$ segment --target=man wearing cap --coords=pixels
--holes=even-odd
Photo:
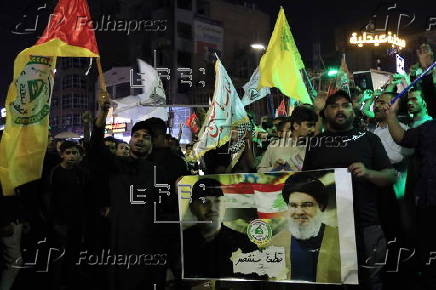
[[[324,108],[320,114],[325,122],[326,130],[308,145],[303,170],[309,170],[329,168],[347,168],[352,173],[354,212],[356,230],[357,252],[359,260],[359,280],[369,289],[383,289],[381,274],[382,267],[374,263],[382,264],[385,258],[386,246],[386,240],[380,225],[378,210],[378,194],[382,194],[381,188],[392,185],[396,180],[396,173],[391,164],[384,148],[379,138],[374,134],[366,131],[353,128],[354,113],[350,96],[345,92],[340,90],[327,98]]]
[[[322,182],[306,173],[297,173],[290,176],[286,181],[281,194],[288,205],[288,221],[287,228],[283,230],[273,237],[271,244],[275,246],[284,247],[287,272],[287,279],[326,283],[340,283],[341,279],[341,271],[339,249],[339,242],[338,229],[327,225],[322,222],[324,212],[328,203],[328,196],[326,188]]]
[[[235,277],[239,275],[233,272],[233,264],[230,259],[233,253],[240,249],[245,253],[251,252],[257,250],[257,246],[249,240],[246,235],[231,229],[222,224],[225,214],[224,197],[220,182],[214,179],[209,178],[205,178],[197,181],[193,186],[190,207],[192,214],[196,217],[198,221],[211,223],[199,223],[183,231],[183,246],[184,278],[214,278]]]
[[[161,225],[154,223],[154,213],[153,202],[157,201],[159,193],[154,184],[167,184],[166,174],[157,168],[155,176],[154,171],[155,163],[150,162],[147,158],[152,149],[150,132],[144,121],[137,122],[133,127],[129,144],[131,149],[129,157],[121,157],[113,155],[104,144],[104,131],[107,114],[111,105],[109,97],[102,93],[99,98],[100,109],[91,138],[89,150],[89,159],[92,164],[108,172],[109,176],[109,183],[108,187],[111,207],[110,217],[111,223],[111,246],[110,251],[111,255],[138,257],[142,255],[166,255],[162,246],[164,239],[161,234]],[[136,265],[130,264],[128,268],[124,262],[118,261],[110,265],[110,289],[132,290],[137,289],[152,289],[154,283],[158,289],[164,289],[165,285],[166,266],[161,261],[157,264],[147,265],[136,263]],[[161,208],[157,207],[158,215]],[[99,185],[104,187],[104,181]]]

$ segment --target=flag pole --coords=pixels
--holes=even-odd
[[[275,116],[275,111],[273,103],[272,95],[270,93],[267,97],[268,102],[268,106],[271,110],[271,113],[273,119]]]
[[[96,61],[97,65],[97,67],[99,75],[99,84],[100,88],[103,92],[107,93],[107,89],[105,80],[102,68],[101,63],[100,57],[97,57]]]
[[[405,88],[391,100],[390,104],[393,104],[396,100],[400,98],[405,94],[407,93],[410,88],[411,88],[419,81],[430,71],[436,66],[436,62],[435,62],[431,65],[418,77],[408,86]]]
[[[312,100],[313,101],[317,95],[317,93],[312,84],[307,72],[305,68],[302,69],[302,70],[305,77],[310,88],[310,96]]]

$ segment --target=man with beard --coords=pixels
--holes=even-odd
[[[367,119],[368,119],[364,113],[363,112],[363,108],[365,101],[364,94],[360,88],[358,87],[353,87],[355,88],[350,88],[350,95],[352,100],[353,108],[356,118],[355,116],[354,123],[354,127],[362,129],[366,128]]]
[[[423,94],[422,90],[418,89],[414,89],[409,92],[408,96],[408,100],[407,104],[408,108],[408,112],[413,116],[413,121],[411,125],[409,125],[413,128],[416,128],[424,123],[433,119],[432,117],[428,115],[427,109],[427,105],[424,99],[422,94]]]
[[[161,188],[162,199],[157,206],[159,210],[155,220],[164,221],[169,221],[173,223],[161,224],[161,235],[163,238],[163,242],[161,245],[168,256],[168,264],[175,278],[176,283],[180,283],[181,272],[180,253],[180,231],[179,224],[174,221],[179,221],[178,210],[178,203],[176,185],[177,180],[181,177],[189,174],[185,161],[178,155],[174,152],[168,143],[168,137],[166,133],[167,127],[166,122],[159,118],[154,117],[144,120],[144,127],[150,132],[152,147],[153,149],[146,159],[155,163],[158,169],[165,174],[167,188]]]
[[[278,131],[279,139],[271,142],[263,156],[257,170],[259,173],[275,171],[300,171],[302,167],[306,150],[305,139],[313,135],[315,131],[315,127],[318,117],[314,110],[303,105],[304,106],[297,106],[292,113],[290,119],[282,121],[277,127]]]
[[[327,225],[322,222],[322,218],[328,202],[328,195],[325,187],[323,183],[309,174],[305,173],[297,173],[292,175],[286,180],[281,194],[288,205],[288,227],[273,237],[271,244],[275,246],[279,246],[284,247],[286,260],[287,274],[288,279],[314,282],[329,283],[340,283],[341,279],[341,274],[339,247],[339,240],[338,229]]]
[[[379,138],[375,134],[353,128],[354,113],[351,100],[347,93],[340,90],[327,98],[324,108],[320,114],[324,118],[326,126],[325,132],[317,136],[317,145],[311,143],[308,147],[304,163],[303,170],[310,170],[330,168],[347,168],[352,173],[354,213],[356,228],[357,252],[360,264],[366,266],[359,268],[359,281],[369,289],[383,289],[381,274],[382,267],[378,267],[375,263],[381,265],[385,258],[386,246],[386,240],[380,225],[377,196],[382,187],[392,185],[396,180],[396,173],[393,169]]]
[[[131,130],[131,138],[129,144],[131,149],[129,157],[118,157],[111,153],[104,143],[104,131],[107,115],[111,104],[107,94],[101,93],[99,99],[100,109],[90,141],[89,156],[90,162],[108,172],[109,176],[109,192],[111,208],[110,216],[111,224],[111,242],[110,255],[116,255],[120,257],[130,257],[139,257],[143,255],[165,255],[161,246],[163,241],[159,224],[154,223],[154,214],[153,203],[159,194],[154,186],[156,184],[166,184],[165,173],[157,169],[155,174],[154,170],[155,164],[147,160],[152,148],[150,131],[144,121],[136,122]],[[131,264],[127,268],[126,261],[118,259],[110,265],[110,289],[119,290],[152,289],[155,283],[158,289],[165,289],[166,261],[147,261],[147,265],[139,263]],[[159,206],[157,211],[159,216]]]
[[[214,278],[237,277],[238,274],[233,273],[233,264],[231,260],[232,253],[240,249],[245,253],[257,250],[257,246],[251,242],[247,236],[239,232],[226,227],[222,223],[225,213],[224,197],[220,182],[214,179],[206,178],[197,181],[192,188],[192,201],[190,204],[190,210],[197,220],[203,222],[195,225],[183,231],[183,246],[184,278]]]

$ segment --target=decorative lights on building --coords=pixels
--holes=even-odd
[[[364,32],[359,36],[355,31],[350,38],[350,43],[355,44],[359,47],[363,47],[366,44],[372,44],[377,47],[381,44],[389,44],[393,47],[400,49],[405,48],[406,44],[405,40],[400,38],[395,34],[391,32],[387,32],[387,34],[379,34]]]

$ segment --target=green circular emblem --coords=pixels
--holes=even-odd
[[[17,90],[15,100],[9,104],[12,118],[11,117],[12,122],[18,125],[27,125],[39,122],[49,115],[50,107],[50,101],[53,85],[53,77],[51,70],[52,58],[41,56],[30,56],[30,60],[26,65],[16,81],[16,86]]]
[[[262,247],[266,246],[271,240],[272,236],[272,229],[270,224],[260,219],[256,219],[252,221],[251,221],[247,228],[247,234],[250,240],[251,241],[257,245],[257,246]]]

